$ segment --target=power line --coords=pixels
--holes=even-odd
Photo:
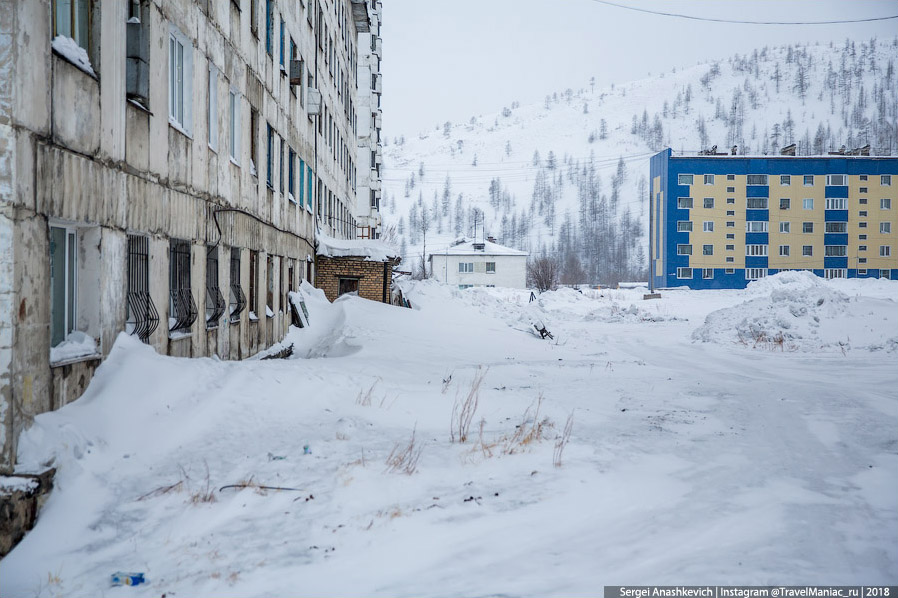
[[[894,19],[898,19],[898,15],[845,20],[811,21],[760,21],[714,18],[708,17],[700,17],[689,15],[661,11],[657,11],[619,4],[605,0],[590,0],[596,3],[602,4],[624,9],[656,15],[700,21],[737,24],[766,25],[814,25],[843,24],[867,22],[881,21]]]

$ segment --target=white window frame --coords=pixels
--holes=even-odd
[[[692,256],[692,244],[677,244],[677,256]]]
[[[50,311],[51,331],[51,348],[63,342],[68,335],[77,329],[75,325],[77,320],[78,312],[78,268],[79,238],[77,229],[62,223],[51,222],[48,230],[49,242],[52,243],[52,232],[54,228],[64,231],[65,239],[62,256],[64,261],[63,270],[65,276],[63,282],[64,297],[63,302],[64,307],[62,340],[54,344],[52,340],[54,304],[51,285]]]
[[[825,198],[825,210],[848,210],[848,198]]]
[[[494,261],[487,261],[486,263],[485,270],[486,274],[495,274],[496,272],[496,262]]]
[[[458,262],[458,273],[473,273],[474,269],[473,266],[473,262]]]
[[[814,186],[814,175],[803,175],[803,186]]]
[[[891,222],[880,222],[880,234],[890,234],[891,232]]]
[[[804,210],[808,210],[810,211],[814,209],[814,199],[812,198],[803,198],[802,201],[802,207]]]
[[[880,201],[880,209],[883,210],[890,210],[891,208],[891,198],[882,198]]]
[[[677,279],[693,279],[693,268],[689,267],[677,267]]]
[[[193,109],[193,47],[191,41],[177,29],[174,25],[170,25],[169,38],[168,82],[169,88],[169,123],[188,137],[192,137]]]
[[[207,116],[208,138],[208,145],[211,150],[217,153],[219,142],[219,125],[218,96],[217,92],[218,88],[218,77],[219,71],[210,60],[208,69],[207,92]]]
[[[824,278],[828,280],[836,278],[847,278],[847,268],[824,268]]]
[[[710,256],[714,254],[713,251],[713,244],[703,244],[702,249],[702,255],[705,256]]]
[[[703,268],[702,271],[702,278],[705,279],[713,279],[713,268]]]
[[[677,209],[693,209],[694,202],[692,197],[677,197]]]
[[[768,268],[746,268],[745,270],[746,280],[757,280],[766,277],[768,274]]]
[[[881,179],[880,184],[882,186],[891,186],[891,175],[881,175]]]
[[[677,185],[692,185],[694,180],[693,175],[691,174],[678,174],[678,180]],[[688,181],[689,182],[683,182]]]
[[[791,231],[791,225],[790,221],[782,221],[784,222],[780,222],[779,232],[782,234],[789,234]]]
[[[783,186],[791,186],[791,175],[780,175],[780,185]]]
[[[759,210],[765,210],[769,208],[769,198],[763,197],[751,197],[746,199],[746,209]],[[761,204],[761,207],[749,205],[752,203],[757,203]]]
[[[790,255],[790,246],[788,245],[780,245],[779,248],[779,256],[784,257],[789,257]]]
[[[787,210],[791,209],[791,198],[780,198],[779,209],[782,210]],[[785,204],[785,206],[783,202],[787,202]]]
[[[829,221],[824,223],[824,232],[830,234],[843,234],[847,233],[847,222],[841,221]],[[831,225],[843,225],[841,228],[845,230],[829,230]]]
[[[879,253],[880,257],[890,257],[891,255],[891,246],[889,245],[881,245],[880,248]]]
[[[80,2],[76,0],[53,0],[53,19],[52,28],[54,36],[63,36],[71,39],[90,55],[91,51],[90,45],[91,35],[91,15],[93,0],[84,0]],[[68,19],[62,19],[63,6],[67,7]]]
[[[677,221],[677,232],[693,232],[693,225],[692,221]]]
[[[715,175],[711,174],[705,174],[704,176],[703,174],[703,179],[704,185],[714,185]]]
[[[746,180],[746,186],[768,186],[768,175],[764,174],[748,174]]]
[[[703,232],[713,232],[714,230],[714,221],[703,221]]]
[[[764,244],[746,244],[746,256],[757,257],[761,257],[768,256],[768,245]]]
[[[803,245],[802,248],[802,257],[813,257],[813,245]]]
[[[848,186],[847,175],[841,174],[827,174],[826,177],[826,186]]]
[[[230,88],[229,93],[229,150],[231,162],[238,166],[240,165],[240,148],[242,124],[240,117],[240,97],[239,92],[234,88]]]
[[[802,222],[802,234],[813,234],[814,230],[814,223],[812,222]],[[806,231],[804,226],[809,224],[810,226],[810,230]]]
[[[703,208],[708,209],[713,209],[714,207],[715,202],[713,197],[704,197],[703,200]]]
[[[746,221],[746,233],[765,233],[769,232],[769,225],[768,221],[760,221],[755,220],[751,221]]]
[[[824,245],[824,257],[847,257],[847,245]]]

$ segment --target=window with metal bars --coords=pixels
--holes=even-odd
[[[191,250],[189,241],[172,239],[170,243],[170,307],[169,332],[189,332],[198,315],[197,307],[191,293],[190,267],[191,263]]]
[[[229,314],[231,323],[238,323],[240,320],[240,314],[246,307],[246,297],[243,291],[240,283],[241,269],[241,249],[235,247],[231,249],[230,266],[230,293]]]
[[[250,314],[250,320],[253,321],[253,318],[258,319],[257,302],[257,281],[258,259],[258,252],[254,251],[250,251],[249,272],[249,295],[248,299]]]
[[[273,311],[274,305],[273,301],[275,282],[274,263],[273,256],[267,256],[266,270],[267,278],[266,308],[266,313],[270,313],[269,310]]]
[[[135,235],[128,235],[128,253],[127,324],[132,330],[131,334],[136,334],[144,343],[148,342],[150,335],[158,328],[159,316],[149,292],[148,261],[149,238]]]
[[[217,247],[207,247],[206,270],[206,314],[205,312],[206,326],[208,329],[217,328],[225,310],[225,302],[219,286],[219,267]]]

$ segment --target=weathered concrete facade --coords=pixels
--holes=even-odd
[[[358,191],[355,210],[358,224],[358,238],[380,238],[382,221],[380,211],[380,205],[382,189],[382,173],[383,149],[381,137],[382,121],[382,111],[380,105],[382,86],[381,62],[382,58],[381,17],[382,9],[380,0],[372,0],[371,5],[370,32],[359,34],[359,65],[358,69],[359,91],[358,159],[359,167]]]
[[[365,0],[152,0],[70,3],[53,0],[0,0],[0,473],[14,469],[17,436],[37,414],[63,406],[78,397],[121,331],[149,330],[145,340],[159,352],[180,356],[246,357],[281,339],[288,326],[285,293],[313,275],[315,219],[325,222],[355,201],[355,165],[342,140],[354,139],[356,87],[353,78],[358,30],[368,30]],[[66,25],[57,11],[73,11],[70,20],[89,23],[72,44],[57,43]],[[63,350],[77,338],[89,338],[96,348],[79,354]],[[354,236],[354,222],[348,219],[330,227],[335,236]],[[81,46],[91,66],[87,67],[67,47]]]

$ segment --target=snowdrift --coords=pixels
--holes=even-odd
[[[866,291],[862,297],[858,291],[864,287],[885,288],[890,284],[894,292],[896,285],[875,280],[856,279],[851,281],[838,281],[838,285],[820,278],[809,272],[791,270],[750,283],[746,291],[747,295],[753,298],[739,305],[714,311],[707,316],[703,325],[694,331],[692,339],[703,342],[739,343],[752,347],[805,352],[862,350],[867,351],[894,351],[898,346],[898,338],[891,327],[879,325],[894,316],[896,305],[893,299],[871,298]],[[849,295],[853,290],[857,295],[853,298]]]

